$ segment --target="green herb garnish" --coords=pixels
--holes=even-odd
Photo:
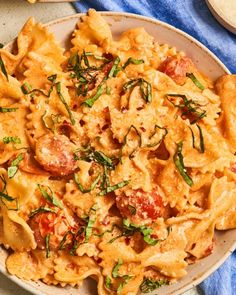
[[[46,109],[44,113],[41,117],[43,123],[45,127],[54,133],[55,133],[56,128],[56,124],[59,124],[60,122],[61,115],[59,114],[52,114],[49,116],[47,116],[47,112]]]
[[[152,99],[152,88],[151,84],[142,78],[138,78],[140,79],[134,79],[129,81],[123,85],[123,88],[124,92],[129,91],[127,90],[132,90],[134,87],[139,86],[140,88],[141,93],[142,97],[147,103],[151,103]]]
[[[153,231],[153,229],[145,227],[146,226],[138,226],[134,224],[130,223],[131,222],[127,219],[123,219],[124,235],[127,236],[133,235],[136,232],[140,232],[143,236],[144,241],[148,244],[153,246],[157,244],[159,240],[151,238],[151,235]]]
[[[115,57],[117,58],[115,59],[112,67],[108,74],[108,78],[115,77],[118,71],[118,66],[120,62],[120,58],[119,57]]]
[[[128,203],[128,208],[130,212],[131,215],[135,215],[137,210],[136,209],[135,207],[129,204]]]
[[[124,281],[120,283],[117,290],[117,294],[120,294],[125,285],[134,277],[129,275],[124,275],[123,277]]]
[[[133,278],[133,276],[131,275],[123,275],[123,276],[119,274],[119,270],[122,264],[123,264],[123,260],[119,258],[117,263],[114,267],[112,271],[112,277],[115,278],[122,278],[123,280],[124,281],[120,283],[117,290],[117,294],[121,294],[120,293],[125,285],[129,282],[129,280]]]
[[[68,113],[70,120],[73,126],[74,124],[75,126],[75,119],[74,119],[71,111],[69,106],[65,100],[65,99],[61,92],[61,82],[57,82],[56,85],[56,90],[59,97],[61,101],[64,105]]]
[[[75,153],[75,160],[83,160],[87,162],[89,162],[93,161],[103,166],[106,166],[110,168],[108,169],[114,169],[114,165],[112,159],[110,158],[102,152],[100,151],[95,151],[93,148],[89,147],[88,148],[84,148],[78,149]],[[80,156],[77,155],[78,151],[80,154]]]
[[[187,95],[175,94],[166,94],[165,97],[171,104],[178,108],[183,110],[182,115],[183,117],[188,116],[190,117],[190,124],[194,124],[195,123],[199,120],[205,117],[206,117],[206,111],[201,109],[201,105],[200,105],[192,100],[191,98],[190,100],[185,96]],[[176,103],[168,97],[177,97],[182,99],[182,102],[178,104],[174,104]]]
[[[21,143],[21,139],[19,137],[15,136],[13,137],[5,137],[3,138],[3,142],[4,144],[8,144],[12,142],[12,143],[16,144],[20,144]]]
[[[190,131],[191,131],[192,139],[192,144],[193,148],[198,150],[200,153],[204,153],[205,152],[205,148],[203,135],[201,127],[197,124],[196,125],[199,131],[200,144],[200,148],[197,148],[195,145],[195,138],[193,130],[189,127]]]
[[[109,60],[103,56],[95,55],[94,53],[90,52],[85,52],[84,54],[87,56],[91,56],[98,60],[102,60],[106,62],[110,61]]]
[[[124,69],[130,64],[139,65],[139,64],[143,64],[144,62],[144,60],[142,59],[136,59],[131,57],[129,58],[128,59],[123,66],[123,70]]]
[[[205,148],[203,134],[201,127],[197,124],[196,124],[199,131],[200,143],[200,149],[201,153],[204,153],[205,152]]]
[[[46,200],[50,203],[57,207],[61,209],[63,209],[63,205],[62,204],[56,197],[54,193],[49,186],[47,187],[51,194],[51,195],[44,189],[42,185],[38,184],[38,187],[41,193],[41,194],[44,198]]]
[[[159,288],[164,285],[168,285],[169,283],[169,281],[165,280],[160,280],[156,281],[152,279],[148,279],[150,278],[146,279],[145,279],[140,286],[140,291],[143,293],[148,293],[153,291],[158,288]]]
[[[90,214],[88,219],[88,223],[86,228],[85,231],[85,243],[87,243],[92,234],[92,232],[93,226],[96,220],[96,204],[94,205],[90,208]]]
[[[159,125],[155,125],[154,130],[154,131],[149,137],[150,142],[147,145],[147,147],[154,147],[160,144],[161,144],[161,143],[164,139],[168,133],[168,132],[167,128],[158,126]],[[164,130],[164,134],[162,135],[161,139],[157,140],[158,141],[153,141],[154,138],[157,133],[158,130]]]
[[[108,276],[106,276],[105,280],[105,284],[106,288],[110,289],[111,285],[111,278]]]
[[[111,94],[111,87],[110,86],[106,86],[106,94],[109,95]]]
[[[82,104],[84,104],[91,108],[97,99],[102,95],[103,91],[103,86],[104,85],[100,84],[97,89],[97,92],[91,97],[85,100]]]
[[[4,107],[0,107],[0,113],[14,112],[19,108],[12,108]]]
[[[123,263],[123,260],[119,258],[117,263],[114,267],[112,271],[112,276],[113,278],[117,278],[121,277],[118,272],[120,268]]]
[[[29,216],[30,218],[40,213],[45,213],[52,212],[50,213],[55,213],[57,212],[53,210],[53,209],[45,207],[39,207],[39,208],[31,212]]]
[[[0,68],[5,77],[6,77],[7,81],[9,81],[7,72],[3,61],[1,55],[0,58]]]
[[[8,176],[9,178],[13,178],[17,172],[18,171],[18,167],[19,163],[23,160],[24,156],[24,155],[25,154],[21,153],[11,162],[11,166],[8,167]]]
[[[195,76],[193,73],[187,73],[186,76],[192,80],[192,81],[199,89],[204,90],[205,88],[201,83]]]
[[[24,95],[25,93],[25,95],[30,93],[32,90],[32,86],[27,82],[25,82],[21,87],[21,89],[23,93]]]
[[[4,44],[0,43],[0,49],[4,47]]]
[[[74,176],[74,180],[77,185],[77,186],[82,193],[86,193],[90,192],[95,189],[95,188],[101,177],[101,176],[99,173],[98,175],[94,181],[91,185],[89,189],[85,189],[80,182],[77,174],[75,172]]]
[[[0,199],[7,208],[9,210],[15,211],[19,210],[19,206],[18,199],[10,196],[7,194],[3,192],[0,192]],[[4,200],[10,202],[15,202],[16,207],[14,208],[12,208],[8,207],[4,201]]]
[[[138,130],[134,125],[131,125],[128,130],[125,136],[124,135],[124,140],[122,145],[120,153],[121,153],[120,158],[120,159],[122,158],[124,146],[126,145],[128,140],[128,136],[131,132],[133,130],[136,134],[138,137],[138,145],[129,155],[129,157],[130,159],[134,157],[134,155],[137,151],[142,145],[142,138],[141,134]],[[122,161],[121,162],[122,164]]]
[[[176,167],[180,174],[187,184],[191,187],[193,185],[193,181],[189,175],[188,174],[186,169],[184,165],[182,151],[183,143],[182,141],[177,144],[177,149],[174,155],[173,159]]]
[[[49,234],[47,234],[45,238],[46,252],[46,258],[50,258],[50,239],[51,235]]]
[[[101,191],[98,195],[101,196],[105,195],[118,189],[122,188],[128,184],[129,183],[128,179],[127,181],[123,181],[116,184],[115,185],[106,187],[105,189]]]

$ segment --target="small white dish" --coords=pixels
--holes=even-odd
[[[234,0],[206,0],[206,3],[213,15],[217,20],[220,24],[233,33],[236,34],[236,1]]]
[[[214,80],[220,76],[231,73],[214,54],[199,42],[185,33],[165,23],[146,17],[133,14],[114,12],[100,12],[111,27],[112,32],[114,37],[116,37],[129,28],[140,27],[144,27],[160,43],[165,43],[177,47],[178,50],[183,50],[194,62],[201,72]],[[181,294],[201,282],[217,269],[233,251],[236,247],[236,229],[223,232],[216,232],[216,245],[214,253],[193,265],[187,266],[188,275],[176,283],[168,286],[164,286],[150,294],[175,295]],[[91,280],[87,280],[79,290],[71,287],[62,288],[54,286],[48,286],[41,282],[28,282],[21,280],[14,276],[8,274],[5,267],[5,260],[8,254],[4,249],[0,247],[0,271],[13,281],[34,294],[39,295],[79,295],[92,295],[96,294],[96,286]],[[72,16],[55,20],[45,25],[52,32],[63,47],[68,48],[70,44],[70,36],[82,14],[77,14]],[[12,42],[5,47],[11,51]]]

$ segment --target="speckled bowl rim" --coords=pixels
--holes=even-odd
[[[141,20],[155,24],[159,26],[162,26],[181,35],[192,43],[194,43],[204,51],[224,70],[225,74],[231,74],[231,73],[215,54],[210,51],[207,47],[193,37],[179,29],[178,29],[173,26],[161,21],[148,17],[136,14],[131,13],[119,12],[99,11],[100,15],[115,17],[135,18],[136,19]],[[234,251],[236,248],[236,240],[225,254],[221,256],[217,263],[214,264],[209,270],[193,279],[192,282],[185,284],[179,288],[166,295],[180,295],[202,282],[204,280],[220,267],[225,261]],[[36,295],[45,295],[45,293],[39,290],[37,290],[26,281],[20,279],[15,276],[9,275],[5,267],[5,266],[0,265],[0,272],[12,281],[26,290]],[[65,22],[71,19],[80,19],[86,13],[80,13],[56,19],[52,21],[46,23],[42,26],[48,27],[56,25],[56,24]],[[8,48],[12,45],[13,41],[9,43],[3,48]]]

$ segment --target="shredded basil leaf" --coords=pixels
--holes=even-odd
[[[67,231],[69,232],[66,232],[64,236],[63,237],[63,238],[60,243],[58,249],[61,250],[65,249],[65,244],[68,236],[70,235],[74,236],[74,235],[71,231]]]
[[[193,130],[189,127],[190,131],[191,131],[192,139],[192,144],[193,148],[198,150],[200,153],[204,153],[205,151],[204,139],[201,127],[197,124],[196,125],[199,131],[200,144],[200,148],[197,148],[195,145],[195,138]]]
[[[75,126],[75,119],[74,119],[71,111],[69,106],[65,100],[65,99],[61,92],[61,82],[57,82],[56,85],[56,90],[59,97],[61,101],[64,105],[68,113],[70,120],[73,126],[74,124]]]
[[[17,110],[19,109],[17,108],[12,108],[4,107],[0,107],[0,113],[15,112]]]
[[[123,151],[124,147],[127,143],[128,136],[132,130],[132,128],[137,135],[138,137],[138,146],[130,153],[129,158],[131,159],[137,151],[142,145],[142,138],[141,134],[138,130],[134,125],[131,125],[128,130],[125,136],[124,135],[124,140],[122,145],[121,148],[120,154],[121,164],[122,162]]]
[[[4,47],[4,44],[0,43],[0,49]]]
[[[92,232],[93,226],[96,220],[96,212],[97,208],[96,204],[94,205],[90,208],[90,213],[87,226],[85,230],[85,243],[87,243],[92,234]]]
[[[25,93],[25,95],[30,93],[32,90],[32,86],[27,82],[25,82],[21,87],[21,89],[23,93],[24,95]]]
[[[106,276],[105,280],[105,284],[106,288],[110,289],[111,285],[111,278],[108,276]]]
[[[71,250],[69,251],[70,255],[75,256],[76,254],[76,250],[77,250],[79,245],[77,240],[75,239],[74,238]]]
[[[120,268],[123,263],[123,260],[119,258],[117,263],[114,267],[112,271],[112,276],[113,278],[117,278],[121,277],[118,272]]]
[[[5,193],[1,192],[0,193],[0,199],[4,205],[5,205],[8,210],[13,211],[18,211],[19,209],[19,203],[17,198],[12,197]],[[15,207],[9,207],[4,201],[4,200],[8,202],[15,202]]]
[[[109,95],[111,94],[111,87],[110,86],[106,86],[106,94]]]
[[[129,204],[128,203],[128,208],[130,212],[131,215],[135,215],[137,210],[136,209],[135,207]]]
[[[98,60],[102,60],[106,62],[110,61],[109,60],[103,56],[95,55],[94,53],[90,52],[85,52],[86,57],[87,56],[91,56]]]
[[[59,114],[52,114],[49,116],[47,116],[47,112],[46,109],[44,113],[41,117],[42,120],[45,127],[46,128],[53,132],[54,134],[56,129],[56,124],[59,124],[60,123],[61,115]]]
[[[149,137],[149,140],[151,141],[157,133],[158,128],[160,130],[164,130],[164,134],[162,135],[161,139],[155,142],[155,141],[153,142],[149,142],[147,145],[147,147],[154,147],[160,144],[161,144],[161,143],[164,139],[168,133],[168,132],[167,128],[156,125],[155,124],[154,131]]]
[[[118,189],[122,188],[128,184],[129,183],[128,179],[127,181],[123,181],[116,184],[115,185],[106,187],[107,188],[103,190],[97,195],[101,196],[105,195]]]
[[[3,187],[1,192],[0,193],[0,199],[4,205],[5,205],[8,210],[16,211],[19,210],[19,206],[18,199],[8,195],[9,194],[5,193],[6,188],[7,184],[6,180],[4,175],[2,175],[4,174],[0,175],[0,178],[3,183]],[[15,202],[15,207],[12,208],[12,207],[7,206],[7,205],[4,201],[4,200],[8,202]]]
[[[192,81],[199,89],[204,90],[205,88],[201,83],[195,76],[193,73],[187,73],[186,76],[192,80]]]
[[[147,293],[151,292],[160,287],[164,285],[168,285],[169,283],[169,281],[165,280],[160,280],[156,281],[152,279],[147,278],[147,279],[144,280],[140,286],[140,291],[143,293]]]
[[[110,158],[102,152],[101,151],[97,151],[90,147],[86,148],[78,149],[75,153],[75,160],[83,160],[87,162],[89,162],[93,161],[103,166],[107,166],[108,168],[113,170],[114,169],[114,165],[112,159]],[[80,154],[80,156],[77,155],[78,151]]]
[[[186,169],[184,165],[182,151],[183,143],[182,141],[177,144],[177,149],[174,155],[173,159],[176,167],[180,174],[187,184],[191,187],[193,185],[193,181],[189,175],[188,174]]]
[[[46,258],[50,258],[50,239],[51,235],[49,234],[47,234],[45,238],[46,250]]]
[[[45,207],[39,207],[39,208],[31,212],[29,216],[30,218],[40,213],[45,213],[52,212],[50,213],[55,213],[57,212],[53,210],[53,209]]]
[[[117,294],[121,294],[120,293],[125,285],[129,282],[129,280],[133,278],[133,276],[131,275],[125,275],[123,276],[119,274],[119,270],[122,264],[123,264],[123,260],[119,258],[117,263],[114,267],[112,271],[112,277],[115,278],[122,278],[123,280],[124,281],[120,283],[117,290]]]
[[[9,178],[13,178],[17,172],[18,170],[18,166],[19,164],[23,159],[24,158],[23,153],[21,153],[11,162],[11,166],[8,167],[8,176]]]
[[[5,77],[6,77],[7,81],[9,81],[7,72],[3,61],[1,55],[0,56],[0,66],[1,70]]]
[[[98,175],[94,181],[91,185],[89,189],[85,189],[79,181],[78,175],[75,172],[74,176],[74,180],[77,185],[77,186],[82,193],[86,193],[90,192],[95,189],[95,188],[101,177],[101,176],[99,173]]]
[[[182,115],[183,116],[192,116],[195,118],[191,119],[190,117],[190,124],[194,124],[195,123],[199,120],[203,118],[207,115],[205,110],[202,110],[200,105],[192,100],[191,98],[190,100],[185,96],[187,95],[177,94],[166,94],[165,97],[172,105],[178,108],[183,110]],[[181,98],[183,103],[176,104],[168,97],[177,97]]]
[[[131,57],[129,58],[128,59],[123,66],[123,70],[124,69],[130,64],[139,65],[139,64],[143,64],[144,62],[144,60],[142,59],[136,59]]]
[[[157,244],[159,240],[151,238],[151,234],[153,230],[153,229],[145,227],[146,226],[138,226],[134,224],[130,223],[131,222],[127,219],[123,219],[123,225],[125,230],[123,234],[126,236],[129,236],[134,234],[134,232],[140,232],[143,236],[144,241],[148,244],[153,246]]]
[[[47,187],[49,190],[51,194],[51,195],[44,189],[42,185],[38,184],[38,187],[41,193],[41,194],[44,198],[46,200],[50,203],[57,207],[61,209],[63,209],[63,205],[62,204],[56,197],[54,193],[49,186]]]
[[[20,144],[21,143],[21,139],[17,136],[13,136],[15,137],[5,137],[3,138],[3,142],[4,144],[8,144],[12,142],[12,143],[16,144]]]
[[[108,78],[115,77],[118,71],[117,71],[119,63],[120,63],[120,59],[119,57],[115,57],[117,58],[115,59],[112,67],[108,74]]]
[[[125,285],[134,277],[129,275],[124,275],[123,277],[124,281],[123,282],[119,284],[117,291],[117,294],[120,294]]]
[[[103,86],[104,85],[100,84],[97,89],[97,91],[94,96],[91,97],[85,100],[82,104],[84,104],[91,108],[97,99],[102,95],[103,91]]]
[[[132,89],[137,86],[141,87],[140,88],[141,93],[142,97],[147,103],[151,103],[152,99],[152,88],[151,84],[142,78],[137,78],[139,79],[134,79],[129,81],[123,85],[123,91],[131,90]]]
[[[205,152],[205,147],[203,133],[201,127],[197,124],[196,124],[199,131],[200,143],[200,152],[203,153]]]

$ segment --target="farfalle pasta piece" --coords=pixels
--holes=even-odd
[[[17,213],[18,212],[7,210],[6,208],[2,207],[2,220],[3,218],[2,224],[3,240],[3,244],[11,248],[16,251],[23,251],[27,250],[34,249],[36,248],[36,244],[33,233],[31,229],[24,219],[20,217]]]
[[[62,283],[72,284],[76,284],[81,285],[82,281],[86,278],[92,275],[98,277],[100,276],[100,269],[97,265],[93,259],[86,256],[76,257],[74,257],[70,255],[62,253],[59,257],[54,260],[55,266],[55,273],[54,275],[55,279]]]
[[[78,50],[82,51],[84,47],[85,47],[89,44],[100,44],[105,41],[105,40],[110,41],[112,40],[112,36],[111,31],[109,26],[101,16],[101,15],[97,13],[93,8],[88,11],[88,15],[82,17],[82,22],[78,24],[78,30],[75,30],[73,40],[72,38],[72,43],[74,47],[71,49],[74,51]]]
[[[35,52],[50,59],[56,63],[60,65],[65,59],[63,55],[63,51],[56,42],[53,35],[48,32],[41,24],[36,24],[33,18],[30,18],[23,28],[18,37],[17,42],[17,49],[18,53],[15,55],[8,52],[4,50],[0,50],[3,60],[6,64],[6,67],[9,73],[12,74],[16,71],[23,73],[25,68],[22,66],[27,58],[28,52]]]
[[[10,274],[15,275],[20,278],[26,280],[30,280],[37,281],[44,278],[49,275],[52,275],[54,272],[54,265],[53,258],[54,254],[52,254],[50,258],[46,258],[44,251],[40,250],[34,250],[30,252],[15,252],[8,257],[6,261],[6,267]]]
[[[217,80],[216,83],[216,90],[217,90],[222,102],[222,112],[223,110],[222,119],[222,124],[223,122],[222,128],[224,128],[224,134],[234,150],[235,150],[236,146],[236,134],[235,115],[236,117],[235,110],[235,98],[236,80],[236,76],[234,75],[225,75]]]

